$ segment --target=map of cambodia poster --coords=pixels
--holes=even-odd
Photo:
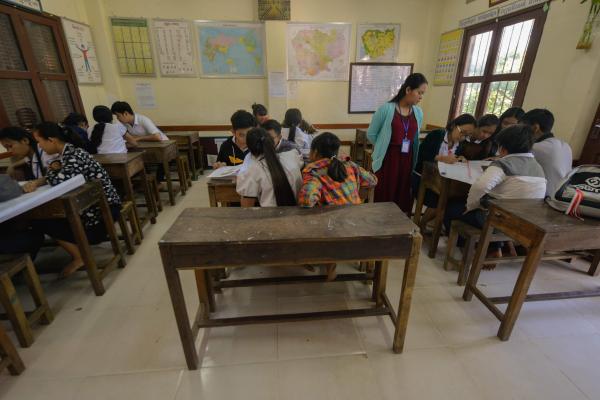
[[[348,80],[349,70],[349,53],[351,30],[351,24],[342,23],[320,24],[299,24],[294,23],[288,24],[287,33],[287,56],[288,80],[322,80],[341,81]]]
[[[195,21],[199,40],[199,51],[201,70],[202,75],[215,77],[242,78],[265,77],[265,52],[264,39],[265,35],[264,24],[258,23],[239,23]]]
[[[400,28],[400,24],[358,24],[357,31],[357,38],[356,61],[361,62],[395,62],[399,44]]]

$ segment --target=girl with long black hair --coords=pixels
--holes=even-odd
[[[310,155],[311,144],[313,137],[301,129],[303,119],[301,111],[295,108],[287,110],[284,117],[282,133],[283,138],[297,144],[300,149],[305,161],[309,161]]]
[[[104,154],[127,153],[126,141],[135,146],[136,140],[128,133],[126,128],[123,124],[117,123],[113,123],[113,113],[108,107],[100,105],[93,108],[93,118],[97,122],[90,132],[90,153],[95,154]]]

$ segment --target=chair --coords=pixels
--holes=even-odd
[[[135,249],[134,242],[139,245],[142,239],[141,228],[138,220],[134,211],[134,206],[132,202],[127,201],[122,204],[119,219],[119,224],[122,236],[126,244],[128,254],[135,254]],[[129,222],[129,228],[127,227]]]
[[[11,375],[19,375],[24,371],[25,367],[16,349],[2,326],[0,326],[0,372],[4,370],[4,368],[8,368]]]
[[[3,306],[7,316],[11,323],[21,346],[24,347],[30,347],[34,340],[30,325],[38,321],[44,324],[49,324],[54,318],[53,314],[48,304],[37,273],[29,255],[7,255],[0,257],[0,302]],[[23,309],[23,307],[17,296],[15,288],[11,278],[22,271],[24,272],[25,281],[36,306],[34,310],[26,313]]]

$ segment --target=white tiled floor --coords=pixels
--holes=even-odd
[[[43,285],[57,318],[51,325],[34,327],[35,343],[29,349],[18,349],[28,369],[19,377],[10,377],[5,371],[0,377],[1,399],[228,399],[492,399],[600,399],[600,298],[526,304],[509,342],[501,342],[495,337],[499,323],[479,301],[462,302],[462,289],[455,284],[456,272],[444,272],[441,266],[442,248],[436,260],[421,256],[405,351],[401,356],[391,353],[393,327],[386,317],[222,328],[202,331],[197,343],[204,361],[198,371],[186,370],[156,243],[184,207],[208,206],[205,181],[200,179],[175,207],[167,206],[159,216],[157,225],[146,227],[144,241],[125,269],[114,272],[106,279],[107,293],[102,297],[94,296],[84,272],[59,283],[53,274],[42,274]],[[231,289],[218,296],[219,314],[270,313],[364,306],[370,289],[361,283],[336,283],[330,284]],[[533,291],[574,290],[598,286],[598,280],[570,270],[563,263],[548,263],[541,266],[532,286]],[[496,295],[509,295],[519,268],[505,265],[481,275],[484,291]],[[388,293],[393,305],[398,303],[403,264],[394,261],[389,274]],[[193,275],[185,272],[182,277],[190,311],[197,307]],[[61,253],[43,251],[38,263],[39,269],[59,268]],[[242,276],[267,273],[255,267],[236,272]]]

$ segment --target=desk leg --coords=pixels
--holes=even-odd
[[[543,253],[545,238],[545,234],[540,233],[533,238],[531,246],[528,250],[528,253],[521,270],[509,302],[498,332],[498,336],[503,342],[509,339],[525,299]]]
[[[210,207],[218,207],[218,202],[217,204],[215,189],[213,186],[209,186],[208,188],[208,192],[209,196]]]
[[[174,193],[170,170],[169,165],[169,161],[165,160],[163,160],[163,166],[165,173],[165,177],[167,181],[168,192],[169,196],[170,203],[173,207],[175,204],[175,193]],[[180,184],[184,184],[182,183],[180,182]]]
[[[187,311],[179,273],[170,263],[170,256],[167,251],[161,250],[161,255],[166,279],[172,304],[185,357],[187,365],[189,370],[196,370],[198,367],[198,356],[194,343],[195,339],[190,324],[189,317]]]
[[[596,250],[588,272],[589,276],[597,276],[600,274],[600,270],[598,267],[600,263],[600,250]]]
[[[139,173],[146,203],[147,212],[151,223],[154,224],[156,223],[156,219],[158,212],[156,201],[153,195],[152,190],[148,181],[146,172],[144,167]]]
[[[211,279],[209,270],[198,269],[193,272],[195,272],[196,283],[198,292],[199,299],[202,309],[202,313],[203,319],[209,319],[210,315],[210,312],[214,311],[214,299],[211,299],[211,293],[212,291],[209,286],[211,285],[210,280]]]
[[[420,226],[420,220],[422,215],[422,211],[424,203],[424,200],[426,189],[422,179],[421,177],[421,181],[419,187],[417,198],[417,202],[415,208],[415,213],[413,217],[413,222],[418,226]]]
[[[69,200],[64,202],[65,213],[73,232],[76,243],[81,253],[90,280],[95,293],[98,296],[104,295],[105,291],[97,266],[90,248],[84,228],[81,219],[74,206]]]
[[[4,353],[2,359],[7,358],[9,359],[9,363],[7,366],[11,375],[19,375],[23,372],[25,368],[24,364],[17,351],[4,329],[0,326],[0,350]]]
[[[114,256],[118,258],[118,264],[120,268],[124,268],[126,264],[124,255],[120,246],[119,240],[115,230],[115,224],[111,212],[109,205],[103,193],[100,201],[100,208],[102,215],[103,220],[105,224],[107,234],[110,240]],[[100,277],[104,276],[106,269]]]
[[[463,301],[472,301],[473,292],[470,289],[476,287],[480,273],[483,267],[483,263],[485,260],[493,230],[491,223],[492,218],[491,214],[486,220],[485,224],[482,231],[477,249],[463,294]]]
[[[204,159],[203,147],[200,143],[199,141],[196,143],[197,147],[197,164],[199,171],[200,175],[203,175],[204,169],[204,162],[203,157]]]
[[[140,235],[136,234],[134,239],[137,245],[139,245],[143,238],[142,225],[140,217],[137,209],[137,205],[135,199],[135,195],[132,183],[130,177],[123,179],[124,188],[126,195],[126,199],[132,202],[133,206],[133,212],[135,216],[137,223],[137,231]]]
[[[428,256],[431,258],[435,258],[442,229],[444,217],[447,205],[449,188],[449,179],[442,179],[442,184],[439,198],[436,210],[436,214],[433,232],[432,234]]]
[[[387,277],[388,267],[388,260],[384,261],[375,261],[375,268],[373,286],[372,300],[376,302],[376,307],[381,307],[383,304],[383,296],[386,290]]]
[[[398,309],[398,315],[395,330],[393,346],[394,353],[402,353],[403,351],[406,332],[409,316],[413,292],[422,240],[422,236],[418,233],[413,236],[410,256],[406,259],[399,306]]]
[[[195,158],[194,149],[193,145],[190,140],[188,144],[188,162],[190,166],[191,170],[192,178],[194,181],[198,179],[197,172]]]

